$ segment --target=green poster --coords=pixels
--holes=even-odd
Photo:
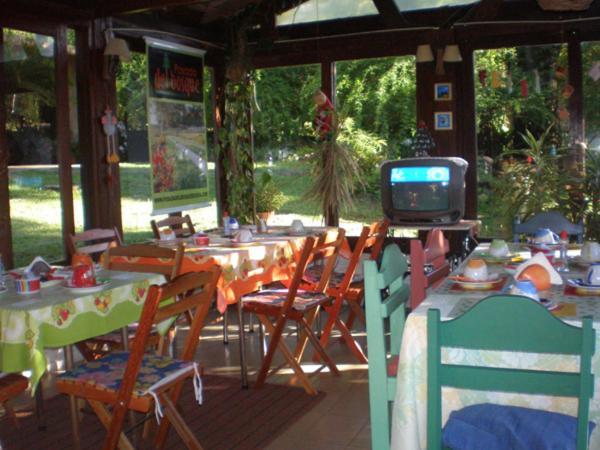
[[[197,208],[205,205],[209,200],[207,150],[204,101],[202,85],[203,75],[203,51],[146,37],[148,69],[148,136],[150,160],[152,169],[151,181],[152,185],[153,214],[161,214]]]

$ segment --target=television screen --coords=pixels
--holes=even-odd
[[[410,167],[395,167],[391,169],[390,176],[390,182],[392,198],[392,205],[395,210],[430,211],[437,211],[449,209],[449,199],[450,169],[446,166],[412,166]]]

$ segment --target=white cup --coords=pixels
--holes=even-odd
[[[505,240],[499,239],[494,239],[491,243],[489,248],[489,252],[491,256],[498,257],[506,257],[509,253],[509,249],[507,244]]]
[[[470,259],[467,263],[464,269],[464,277],[468,278],[475,281],[484,281],[488,280],[488,271],[487,266],[483,260],[479,259]]]
[[[600,245],[598,242],[590,241],[585,241],[582,247],[581,254],[582,259],[589,262],[593,262],[600,261]]]
[[[559,242],[559,236],[547,228],[541,228],[536,231],[533,238],[533,242],[537,244],[555,244]]]
[[[251,242],[253,237],[252,233],[249,229],[243,228],[234,236],[234,241],[237,242],[242,243],[246,243]]]
[[[588,284],[596,286],[600,286],[600,263],[593,263],[595,264],[591,264],[586,275],[585,281]]]
[[[293,220],[290,227],[290,231],[296,233],[300,233],[304,232],[304,226],[301,220],[297,219]]]

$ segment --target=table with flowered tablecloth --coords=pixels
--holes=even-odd
[[[99,291],[85,294],[76,293],[60,285],[44,288],[36,294],[22,295],[15,293],[11,282],[7,292],[0,294],[0,372],[18,372],[31,370],[31,383],[35,387],[46,369],[45,348],[61,347],[114,331],[138,320],[150,285],[164,283],[163,275],[106,271],[100,271],[98,277],[109,280],[106,287]]]
[[[392,450],[413,450],[426,449],[427,409],[427,310],[433,308],[440,309],[442,319],[450,319],[462,314],[483,298],[494,293],[477,291],[461,291],[452,289],[450,281],[446,280],[439,288],[434,290],[415,311],[408,316],[405,326],[398,367],[396,396],[393,407],[392,440]],[[443,348],[442,361],[456,364],[527,368],[538,370],[574,371],[578,369],[578,358],[565,355],[547,355],[493,351],[481,351]],[[451,412],[472,404],[484,402],[515,405],[565,413],[576,416],[577,399],[532,395],[489,392],[443,388],[443,424]],[[590,404],[590,419],[600,426],[600,347],[600,296],[565,295],[563,286],[555,286],[544,296],[559,304],[554,314],[572,325],[580,326],[582,316],[593,316],[596,333],[596,352],[592,361],[592,371],[595,376],[595,394]],[[590,443],[590,449],[600,449],[600,427],[596,427]],[[582,277],[582,268],[572,266],[566,276],[570,278]],[[501,266],[489,266],[494,273],[502,271]]]

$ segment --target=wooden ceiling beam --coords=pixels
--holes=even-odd
[[[104,0],[101,2],[97,2],[96,13],[97,17],[107,17],[116,15],[137,13],[160,9],[185,6],[202,3],[201,0]]]
[[[228,0],[217,4],[214,2],[207,3],[203,18],[203,23],[209,23],[218,20],[228,18],[235,16],[251,5],[261,3],[261,0]]]
[[[384,23],[385,23],[389,26],[394,26],[403,23],[402,17],[394,1],[395,0],[373,0],[373,4],[374,3]]]

